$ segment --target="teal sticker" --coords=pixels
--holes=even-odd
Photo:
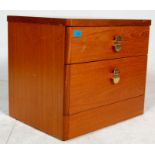
[[[82,36],[82,32],[79,30],[74,30],[74,37],[81,37]]]

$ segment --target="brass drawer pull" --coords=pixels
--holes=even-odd
[[[123,39],[122,36],[118,35],[115,36],[114,44],[114,48],[116,52],[121,52],[119,51],[123,48],[122,47],[121,43]]]
[[[113,73],[113,82],[114,84],[118,84],[120,81],[120,72],[118,68],[116,67],[115,66]]]

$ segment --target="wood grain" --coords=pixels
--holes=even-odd
[[[66,91],[66,95],[65,114],[74,114],[83,111],[98,107],[100,106],[109,104],[144,94],[145,88],[146,66],[147,60],[147,56],[140,56],[138,57],[124,58],[112,60],[100,61],[88,63],[77,64],[67,65]],[[118,67],[120,71],[120,75],[121,81],[117,84],[113,84],[112,78],[113,76],[113,71],[115,67]]]
[[[64,91],[63,93],[64,85],[64,54],[65,32],[65,27],[61,26],[56,26],[40,24],[24,23],[19,23],[9,22],[9,105],[10,115],[17,119],[56,137],[61,138],[63,137],[63,99]]]
[[[130,19],[132,20],[126,19],[73,19],[57,18],[53,18],[37,17],[19,16],[8,16],[8,21],[11,22],[18,22],[35,23],[44,24],[61,25],[59,24],[66,26],[99,26],[128,26],[126,25],[135,26],[149,26],[151,24],[151,20],[143,20],[145,19],[140,20]]]
[[[67,51],[68,55],[67,60],[67,64],[73,63],[77,63],[93,61],[101,60],[106,59],[111,59],[125,57],[142,55],[146,55],[148,51],[148,49],[149,27],[132,26],[129,26],[125,27],[81,27],[67,28]],[[121,35],[123,38],[122,44],[122,48],[120,52],[115,52],[113,45],[114,45],[114,39],[116,35]],[[76,37],[74,36],[74,32],[75,30],[79,30],[83,33],[81,37]]]
[[[109,27],[116,26],[147,26],[151,25],[151,20],[139,20],[135,19],[137,20],[131,19],[132,20],[126,19],[68,19],[66,23],[66,26],[71,26],[73,27],[78,26],[83,27],[81,26],[86,27],[92,27],[96,26],[100,27],[105,26],[111,26]]]
[[[69,116],[65,116],[66,125],[66,129],[68,129],[69,130],[65,132],[65,136],[64,138],[65,140],[70,139],[75,137],[104,127],[130,118],[143,113],[144,105],[144,96],[139,96],[141,97],[138,97],[122,101],[118,102],[114,104],[109,105],[87,111],[82,112],[74,115]]]

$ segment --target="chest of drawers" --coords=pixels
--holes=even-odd
[[[65,140],[84,134],[89,132],[138,115],[143,113],[144,109],[144,100],[147,60],[150,20],[123,20],[101,19],[61,19],[30,17],[8,16],[9,44],[9,110],[11,116],[23,122],[43,131],[60,139]]]

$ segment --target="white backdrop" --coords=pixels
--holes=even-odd
[[[7,23],[7,15],[23,15],[32,16],[49,17],[53,17],[79,18],[116,18],[123,19],[121,18],[132,19],[150,19],[152,20],[152,24],[150,34],[149,54],[148,65],[148,72],[155,72],[155,50],[154,52],[155,46],[155,11],[0,11],[0,80],[8,80],[8,42]]]

